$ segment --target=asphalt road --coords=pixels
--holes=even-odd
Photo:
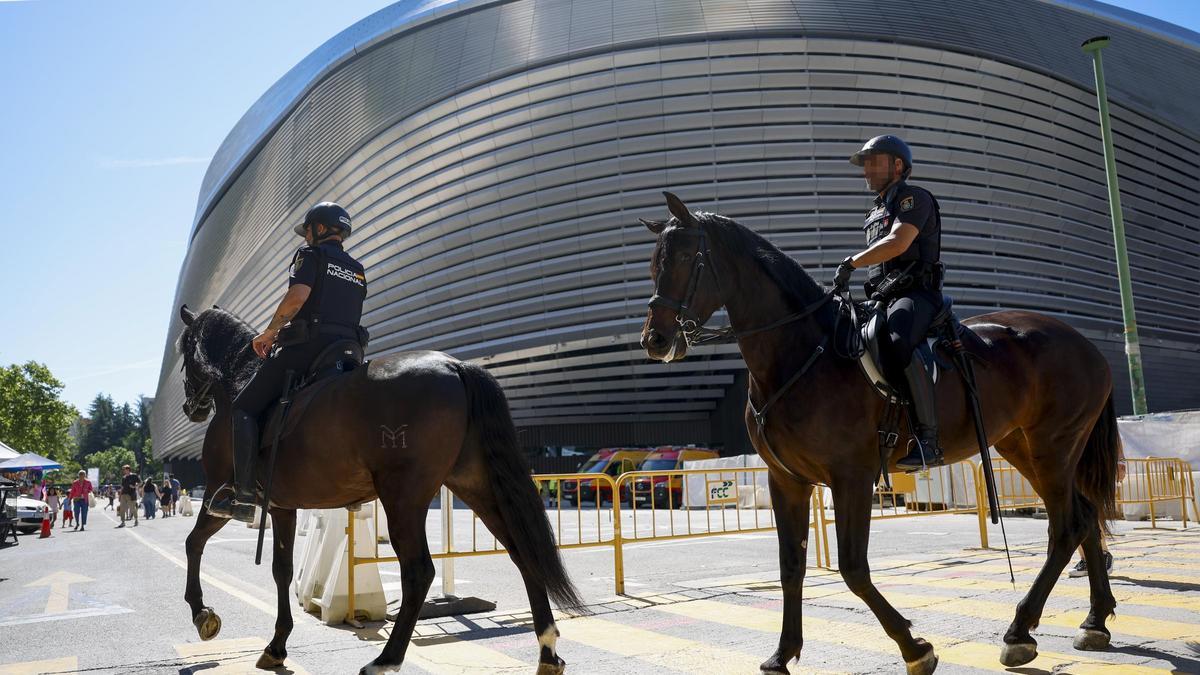
[[[206,601],[221,613],[223,630],[212,642],[199,641],[182,598],[185,580],[183,541],[195,519],[183,516],[142,522],[137,528],[116,529],[112,511],[92,510],[87,532],[55,531],[50,539],[22,536],[20,545],[0,550],[0,673],[248,673],[274,627],[275,595],[269,565],[253,566],[254,531],[233,523],[211,539],[204,560]],[[568,569],[595,614],[582,618],[561,618],[559,649],[571,673],[753,673],[774,648],[782,609],[773,532],[635,544],[625,549],[626,596],[615,596],[612,548],[579,549],[563,553]],[[941,674],[1004,671],[997,660],[1001,635],[1044,556],[1046,521],[1010,517],[1007,528],[1017,574],[1017,591],[1009,585],[1002,551],[980,550],[976,517],[942,515],[872,523],[872,575],[884,594],[938,650]],[[1042,655],[1018,673],[1200,673],[1200,526],[1117,524],[1113,589],[1119,600],[1112,650],[1102,653],[1074,651],[1070,642],[1087,609],[1087,579],[1062,579],[1050,599],[1037,636]],[[456,560],[456,592],[497,602],[496,612],[422,621],[402,673],[533,673],[537,642],[528,623],[528,606],[517,572],[505,555]],[[898,650],[835,572],[811,567],[806,583],[804,655],[792,672],[904,672]],[[389,625],[375,621],[360,629],[327,626],[296,608],[286,673],[352,673],[379,653]],[[398,566],[382,565],[382,579],[393,602],[400,591]],[[470,533],[470,515],[457,511],[455,541]]]

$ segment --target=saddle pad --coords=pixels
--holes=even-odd
[[[281,439],[293,432],[315,396],[332,382],[349,373],[322,378],[313,383],[294,392],[292,398],[292,402],[286,420],[282,420],[283,428],[280,434]],[[277,401],[268,411],[266,415],[266,423],[262,425],[263,431],[261,435],[260,448],[269,448],[274,439],[275,430],[280,424],[283,411],[283,406]]]

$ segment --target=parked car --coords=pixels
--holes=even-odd
[[[640,476],[633,480],[633,497],[637,506],[649,506],[652,499],[654,507],[665,508],[682,506],[683,498],[682,489],[683,481],[681,475],[664,475]],[[713,450],[703,448],[666,446],[657,449],[646,458],[638,471],[661,471],[668,472],[682,469],[685,461],[692,461],[717,458],[720,454]]]
[[[21,533],[28,534],[40,531],[45,514],[49,512],[49,506],[45,502],[21,495],[16,498],[16,527]]]
[[[597,451],[576,473],[603,473],[615,479],[624,473],[636,470],[650,452],[643,449],[609,448]],[[612,501],[612,490],[608,483],[603,481],[576,480],[569,479],[561,481],[561,498],[564,503],[571,505],[585,501],[595,501],[598,507],[606,501]],[[621,497],[623,501],[628,501],[628,493],[624,491]],[[599,485],[599,495],[597,495],[597,485]]]

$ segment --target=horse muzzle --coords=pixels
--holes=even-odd
[[[667,363],[683,358],[688,350],[682,331],[675,331],[674,336],[668,337],[656,329],[650,328],[643,333],[641,340],[641,345],[646,352],[649,358]]]

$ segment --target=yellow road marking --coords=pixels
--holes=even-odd
[[[757,672],[762,659],[746,654],[652,631],[625,625],[616,622],[587,617],[580,617],[558,622],[562,642],[575,642],[636,659],[666,669],[693,673],[718,671],[723,672]]]
[[[977,563],[950,565],[934,562],[933,561],[888,561],[896,566],[903,566],[903,570],[888,570],[883,573],[905,574],[920,570],[955,572],[964,572],[1007,576],[1008,568],[1004,563]],[[1114,571],[1114,577],[1120,577],[1138,581],[1155,581],[1188,584],[1200,583],[1200,572],[1196,575],[1177,575],[1119,569]],[[1019,577],[1029,572],[1030,582],[1042,568],[1040,562],[1035,565],[1026,565],[1014,564],[1013,568]]]
[[[889,591],[884,596],[896,609],[927,609],[939,612],[974,618],[993,620],[1005,620],[1016,611],[1012,604],[982,600],[977,598],[961,599],[946,596],[918,595]],[[1191,637],[1200,632],[1193,624],[1121,614],[1108,623],[1110,630],[1140,637],[1163,640],[1176,640]],[[1047,610],[1043,614],[1039,624],[1075,629],[1086,614],[1086,608],[1056,612]],[[861,605],[861,601],[854,597],[857,604]]]
[[[778,633],[782,620],[782,612],[707,600],[698,600],[687,603],[657,607],[657,611],[763,632]],[[852,648],[893,655],[900,661],[899,649],[878,624],[859,624],[822,619],[805,615],[803,621],[806,641],[830,642]],[[1010,672],[999,663],[1000,646],[935,635],[919,635],[934,645],[941,662],[1000,672]],[[1126,664],[1112,664],[1081,656],[1061,654],[1039,650],[1038,669],[1054,669],[1070,665],[1070,673],[1103,672],[1084,668],[1099,668],[1132,675],[1152,674],[1161,675],[1165,670]]]
[[[239,638],[224,640],[180,644],[175,647],[177,653],[190,666],[202,666],[198,668],[187,668],[180,672],[199,675],[248,675],[262,672],[255,667],[255,663],[266,646],[266,641],[260,638]],[[292,659],[288,659],[284,667],[298,675],[308,675],[306,671],[295,663]]]
[[[0,665],[0,675],[35,675],[48,672],[69,672],[78,670],[78,658],[73,656],[52,659],[13,663]]]

